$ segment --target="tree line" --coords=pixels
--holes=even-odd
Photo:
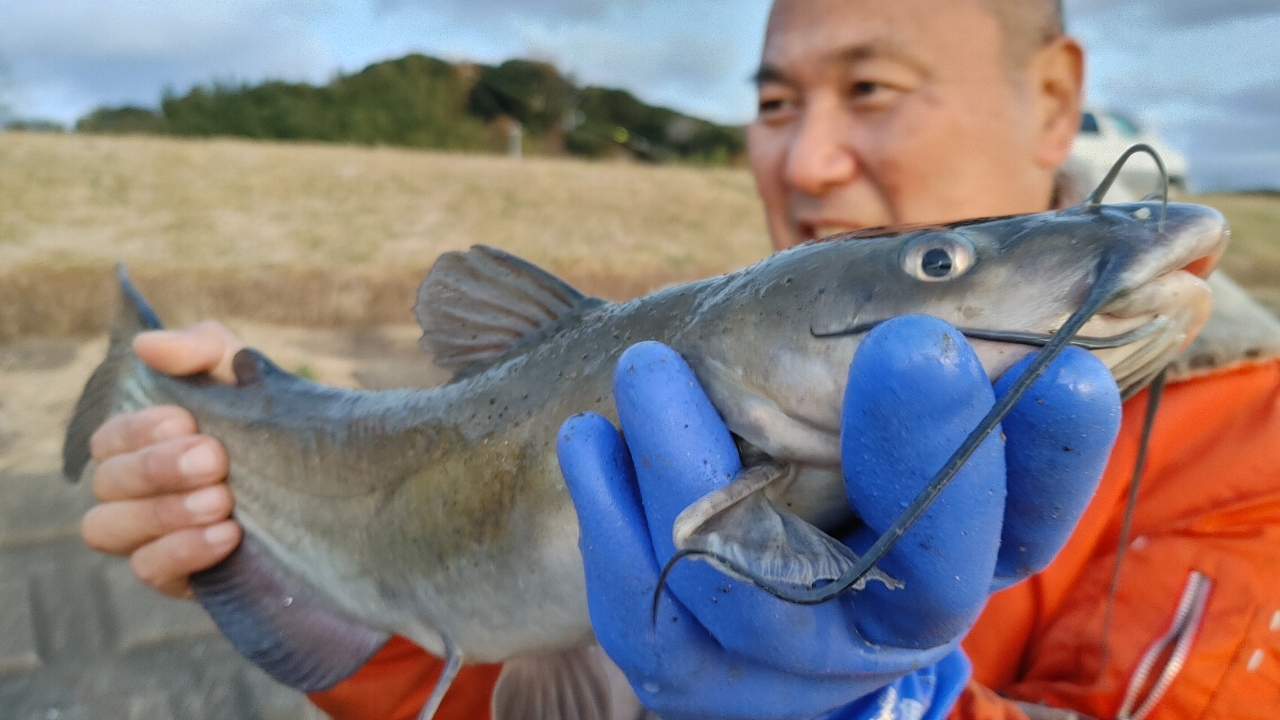
[[[219,83],[194,87],[182,96],[166,91],[157,110],[131,106],[98,108],[77,121],[75,129],[82,132],[163,134],[192,137],[231,136],[278,140],[321,141],[474,151],[504,151],[517,122],[526,152],[601,157],[622,152],[647,161],[677,161],[723,165],[741,159],[745,146],[742,128],[719,125],[665,108],[648,105],[624,90],[577,85],[550,64],[514,59],[495,66],[448,62],[416,53],[400,58],[373,64],[356,73],[337,76],[323,86],[270,80],[256,85]]]

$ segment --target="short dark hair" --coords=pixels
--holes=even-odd
[[[1024,69],[1036,51],[1064,34],[1064,28],[1062,0],[981,0],[999,21],[1002,35],[1002,52],[1005,61],[1011,70],[1018,71]]]

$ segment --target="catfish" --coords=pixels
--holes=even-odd
[[[617,421],[610,385],[620,353],[638,341],[660,340],[684,356],[750,461],[742,477],[676,524],[677,548],[713,548],[723,570],[752,581],[812,590],[845,575],[859,558],[828,534],[857,522],[844,496],[839,453],[839,421],[848,368],[863,336],[880,321],[915,312],[947,320],[967,335],[992,379],[1051,339],[1105,280],[1105,300],[1070,341],[1089,349],[1109,368],[1127,398],[1157,375],[1208,319],[1213,301],[1204,279],[1222,254],[1229,234],[1224,218],[1210,207],[1155,201],[1106,205],[1094,202],[1060,211],[843,235],[780,252],[743,270],[616,303],[586,296],[555,276],[500,250],[483,246],[441,255],[418,290],[414,311],[423,331],[421,347],[454,378],[439,388],[372,392],[327,387],[286,372],[250,348],[234,357],[235,385],[220,385],[207,376],[172,377],[146,367],[130,350],[133,337],[162,324],[120,268],[120,307],[112,321],[108,356],[88,382],[67,433],[63,472],[76,480],[89,464],[89,435],[111,415],[169,403],[186,408],[229,451],[229,485],[245,539],[227,560],[190,578],[196,597],[239,651],[279,681],[304,691],[324,690],[354,673],[395,633],[446,659],[446,668],[422,716],[430,717],[461,664],[506,662],[493,704],[528,717],[605,717],[637,707],[618,671],[595,645],[589,620],[576,514],[555,458],[557,430],[570,415],[591,410]],[[898,581],[870,567],[858,579],[896,586]]]

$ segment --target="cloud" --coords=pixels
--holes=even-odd
[[[679,33],[636,39],[616,31],[603,31],[586,27],[544,27],[526,28],[524,35],[531,56],[548,60],[569,72],[582,84],[627,88],[649,101],[682,106],[684,110],[732,122],[742,122],[745,114],[738,108],[747,88],[748,67],[728,39],[694,33]],[[726,107],[733,108],[735,112],[726,112]]]
[[[587,21],[600,19],[620,11],[634,11],[652,3],[656,0],[376,0],[378,8],[385,12],[397,12],[409,7],[416,7],[435,12],[445,11],[461,17],[486,19],[513,17],[539,21]]]
[[[1280,33],[1280,10],[1275,1],[1231,0],[1216,3],[1185,0],[1129,0],[1067,0],[1069,29],[1083,40],[1089,53],[1089,99],[1091,104],[1117,108],[1140,118],[1188,157],[1192,185],[1202,189],[1280,186],[1280,95],[1280,60],[1274,52],[1274,37]]]
[[[753,113],[753,91],[746,80],[755,61],[770,0],[566,0],[221,0],[215,3],[184,0],[0,0],[0,55],[12,60],[14,90],[9,101],[21,115],[52,117],[68,123],[98,104],[155,104],[163,88],[179,91],[214,80],[251,82],[269,78],[323,81],[336,71],[355,71],[372,62],[413,52],[492,63],[519,56],[550,60],[583,82],[625,88],[643,99],[726,122],[745,122]]]
[[[299,29],[305,19],[328,4],[322,0],[221,0],[215,3],[185,2],[178,0],[134,0],[130,2],[100,2],[96,0],[43,0],[39,3],[22,0],[0,0],[0,45],[9,55],[55,55],[64,59],[126,60],[169,59],[233,52],[255,42],[292,41],[288,34]]]
[[[731,5],[721,0],[378,0],[379,23],[417,27],[420,34],[446,32],[453,41],[465,35],[470,41],[461,53],[439,43],[422,50],[491,63],[516,56],[550,61],[582,83],[624,88],[648,102],[663,104],[724,122],[739,123],[749,120],[754,110],[754,91],[747,81],[757,60],[770,0],[737,0]]]
[[[1207,186],[1237,189],[1280,188],[1280,85],[1269,83],[1226,94],[1212,110],[1190,121],[1191,129],[1188,152],[1197,169],[1198,181]]]
[[[1264,15],[1280,14],[1280,9],[1275,0],[1067,0],[1065,12],[1069,23],[1075,19],[1128,8],[1141,7],[1159,24],[1182,26],[1221,22]]]
[[[307,26],[310,19],[330,6],[328,0],[222,0],[216,3],[193,3],[180,0],[134,0],[130,2],[98,2],[94,0],[0,0],[0,53],[11,61],[12,100],[17,115],[54,117],[67,123],[97,104],[126,102],[154,106],[165,86],[181,90],[216,78],[256,80],[266,77],[323,78],[332,71],[333,59]]]
[[[1280,84],[1273,84],[1269,83],[1233,93],[1224,99],[1224,109],[1232,113],[1241,112],[1247,115],[1268,115],[1274,117],[1280,117]]]

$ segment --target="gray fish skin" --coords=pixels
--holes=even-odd
[[[331,607],[363,627],[404,635],[440,656],[450,644],[470,662],[498,662],[518,655],[576,647],[592,642],[574,511],[555,456],[556,431],[571,414],[591,410],[616,420],[610,382],[622,350],[641,340],[661,340],[687,359],[733,433],[793,468],[789,479],[771,493],[775,500],[824,529],[851,519],[839,474],[839,417],[848,367],[862,335],[819,339],[815,333],[913,313],[929,314],[963,327],[1050,333],[1080,304],[1104,258],[1123,263],[1122,296],[1086,327],[1083,335],[1108,337],[1165,317],[1160,331],[1127,346],[1096,351],[1128,394],[1142,386],[1186,344],[1207,318],[1212,301],[1202,280],[1178,269],[1221,254],[1228,234],[1223,216],[1204,206],[1170,204],[1160,232],[1160,203],[1136,203],[961,223],[893,234],[855,233],[781,252],[747,269],[618,304],[584,301],[534,337],[513,340],[512,349],[484,366],[465,369],[448,385],[426,390],[365,392],[322,387],[241,356],[242,386],[220,386],[203,377],[173,378],[150,370],[128,352],[128,320],[118,321],[110,374],[101,369],[98,390],[92,380],[68,436],[67,475],[80,476],[88,434],[105,415],[94,407],[105,383],[110,414],[171,403],[191,410],[203,431],[225,444],[231,463],[229,482],[246,536]],[[973,267],[953,281],[925,282],[903,270],[904,252],[919,243],[959,236],[974,249]],[[977,340],[973,343],[992,378],[1035,348]]]

